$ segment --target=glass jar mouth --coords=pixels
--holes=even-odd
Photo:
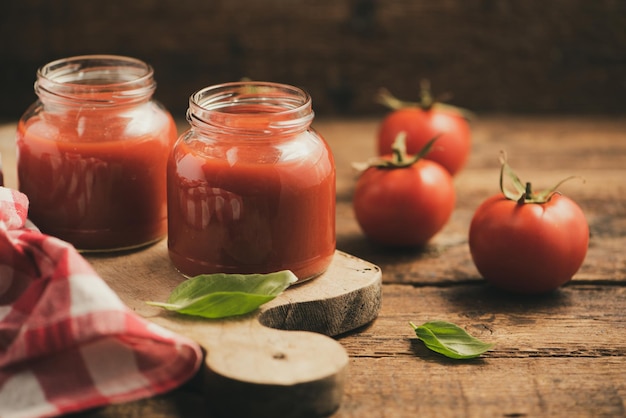
[[[35,90],[40,97],[54,98],[59,101],[65,101],[88,102],[95,105],[106,105],[140,101],[151,97],[156,87],[153,68],[141,60],[129,57],[113,55],[85,55],[61,59],[51,62],[38,69]]]
[[[287,133],[304,130],[309,127],[314,117],[311,96],[302,89],[290,85],[270,82],[248,81],[240,81],[220,84],[204,88],[191,95],[187,115],[187,119],[194,127],[227,133],[235,133],[241,135],[274,135],[278,133]]]

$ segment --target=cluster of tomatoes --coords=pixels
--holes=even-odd
[[[423,246],[446,225],[455,207],[456,199],[453,177],[462,169],[471,152],[471,131],[467,115],[455,108],[437,103],[430,96],[428,90],[423,90],[421,103],[404,103],[383,92],[380,100],[393,109],[382,121],[377,137],[379,157],[364,168],[356,184],[353,200],[354,213],[363,233],[371,240],[385,246],[396,247],[410,247]],[[557,192],[555,188],[538,193],[532,191],[531,184],[522,184],[503,158],[500,176],[501,193],[488,198],[476,210],[469,229],[469,248],[473,262],[484,279],[498,287],[512,292],[530,294],[544,293],[555,289],[568,282],[582,265],[588,248],[589,228],[583,212],[575,202]],[[504,178],[509,178],[514,190],[506,190]]]

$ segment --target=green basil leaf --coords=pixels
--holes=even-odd
[[[262,305],[272,300],[298,279],[291,271],[285,270],[279,272],[264,274],[221,274],[199,275],[182,283],[173,290],[166,302],[146,302],[147,304],[184,314],[214,319],[246,314],[253,311]]]
[[[433,321],[417,326],[411,322],[409,323],[414,330],[418,338],[423,341],[427,348],[453,359],[468,359],[477,357],[492,348],[493,344],[486,343],[470,335],[463,329],[454,324],[443,321]]]

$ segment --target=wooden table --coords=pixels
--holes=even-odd
[[[351,195],[356,178],[349,164],[373,156],[377,120],[318,120],[315,125],[334,149],[337,167],[337,248],[380,266],[383,273],[383,304],[378,318],[367,326],[338,338],[350,356],[343,402],[333,418],[416,417],[531,417],[626,416],[626,119],[590,117],[530,117],[482,116],[473,123],[473,152],[467,167],[456,177],[457,205],[449,224],[423,250],[401,251],[385,250],[366,242],[352,214]],[[506,150],[510,163],[523,180],[532,180],[535,187],[547,187],[572,174],[584,177],[586,182],[569,181],[560,189],[583,207],[590,225],[591,237],[586,261],[571,283],[551,294],[539,297],[517,297],[498,292],[483,282],[471,261],[466,237],[471,217],[481,201],[498,191],[499,151]],[[167,395],[82,413],[81,417],[210,417],[211,405],[206,405],[194,380]],[[408,322],[418,323],[436,319],[454,322],[481,339],[495,344],[495,348],[476,360],[462,362],[449,360],[427,350],[416,338]],[[15,186],[12,137],[16,124],[0,125],[0,143],[7,185]]]

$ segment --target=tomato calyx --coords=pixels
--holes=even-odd
[[[391,158],[375,158],[363,163],[353,163],[353,167],[359,171],[363,171],[369,168],[373,167],[385,169],[389,169],[404,168],[412,166],[430,152],[435,142],[441,135],[436,136],[426,143],[426,144],[417,154],[411,155],[407,153],[406,144],[406,132],[403,131],[398,133],[392,145],[392,151]]]
[[[430,83],[428,80],[422,80],[420,84],[420,102],[403,101],[394,96],[385,88],[381,88],[375,98],[378,103],[392,110],[397,110],[409,108],[417,108],[424,111],[437,110],[446,110],[451,113],[459,115],[467,120],[471,120],[474,116],[470,111],[459,107],[444,103],[451,95],[449,94],[440,95],[439,97],[434,97],[431,92]]]
[[[500,176],[500,189],[503,195],[509,200],[515,201],[519,204],[541,204],[549,202],[554,195],[560,193],[557,189],[565,182],[578,177],[576,176],[571,176],[559,181],[556,185],[551,188],[543,190],[539,192],[534,192],[530,182],[523,183],[509,165],[506,159],[506,156],[503,152],[500,158],[501,165]],[[505,178],[509,179],[513,187],[513,191],[505,186]]]

